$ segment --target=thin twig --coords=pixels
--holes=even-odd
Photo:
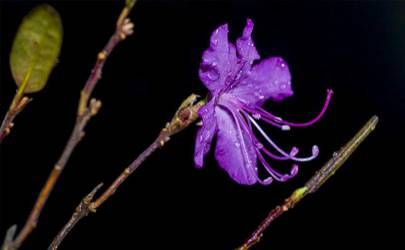
[[[357,148],[375,128],[378,122],[378,116],[373,116],[357,133],[349,142],[336,153],[334,153],[332,158],[302,187],[297,189],[280,205],[271,210],[267,216],[244,244],[236,250],[247,250],[259,242],[265,230],[276,219],[285,212],[292,208],[307,195],[315,192],[337,171]]]
[[[8,247],[9,246],[10,246],[13,240],[17,229],[17,225],[13,225],[7,230],[4,242],[1,248],[3,250],[9,250]]]
[[[13,99],[12,103],[5,116],[0,127],[0,145],[4,139],[10,132],[14,124],[13,122],[16,117],[26,106],[31,100],[30,98],[23,96],[25,97],[20,96],[18,91]]]
[[[114,33],[102,51],[98,54],[96,62],[86,83],[81,93],[78,109],[76,121],[68,141],[64,149],[62,154],[52,170],[36,201],[34,206],[24,226],[17,236],[14,241],[4,247],[4,249],[15,250],[19,248],[36,226],[42,210],[48,198],[65,166],[72,153],[85,134],[84,129],[90,118],[97,114],[98,111],[101,106],[101,102],[95,99],[89,99],[98,81],[101,77],[101,73],[106,59],[119,42],[123,40],[132,33],[133,25],[127,17],[131,9],[127,4],[123,9],[118,19],[116,29]]]
[[[77,206],[75,211],[68,223],[64,226],[63,230],[61,230],[61,234],[59,238],[55,239],[50,247],[50,249],[56,249],[58,245],[59,245],[66,235],[75,225],[80,219],[86,216],[90,212],[89,207],[89,205],[97,191],[101,188],[103,184],[102,183],[97,186],[85,197],[83,199],[78,206]]]
[[[89,214],[89,211],[94,212],[115,193],[118,188],[149,156],[159,148],[163,147],[167,141],[169,141],[170,137],[184,129],[194,122],[198,117],[197,110],[205,103],[205,99],[194,104],[197,96],[193,94],[183,102],[171,121],[172,122],[167,123],[165,128],[163,128],[156,139],[127,167],[122,172],[116,179],[94,202],[82,201],[68,222],[56,236],[48,249],[51,250],[56,250],[65,237],[80,220]]]

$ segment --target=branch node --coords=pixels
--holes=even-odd
[[[92,116],[96,115],[101,107],[102,105],[101,101],[98,100],[94,98],[92,98],[90,102],[90,112]]]
[[[82,209],[82,206],[84,206],[88,212],[96,213],[96,210],[93,205],[93,202],[92,202],[95,195],[98,191],[103,185],[103,183],[101,183],[97,185],[89,194],[84,197],[81,203],[76,209],[80,211],[78,211],[79,213]]]
[[[87,108],[87,103],[89,96],[89,94],[84,90],[82,90],[81,93],[80,98],[78,111],[78,115],[81,116],[86,112]]]
[[[134,23],[131,22],[129,18],[125,18],[119,29],[120,35],[121,40],[123,40],[128,36],[132,34],[133,34]]]
[[[106,54],[104,50],[100,52],[99,52],[97,56],[97,60],[101,61],[106,59]]]

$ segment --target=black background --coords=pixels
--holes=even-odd
[[[203,170],[196,170],[192,161],[196,128],[192,127],[177,135],[161,150],[148,159],[141,167],[98,212],[82,221],[63,243],[61,249],[233,249],[241,243],[272,208],[303,183],[375,113],[381,117],[378,129],[358,150],[343,168],[317,193],[307,198],[293,210],[276,221],[266,232],[263,240],[255,249],[279,249],[308,248],[319,249],[379,246],[383,249],[392,249],[399,229],[394,228],[400,220],[399,214],[401,171],[404,166],[400,151],[403,143],[404,111],[405,1],[373,1],[144,1],[140,0],[131,15],[135,23],[135,34],[117,47],[106,64],[102,79],[93,95],[103,101],[101,112],[89,124],[86,136],[72,156],[40,219],[39,226],[24,245],[24,249],[45,249],[55,234],[67,220],[82,197],[101,181],[109,184],[157,135],[161,127],[169,120],[181,101],[192,92],[205,95],[206,91],[198,78],[198,68],[201,55],[208,45],[211,32],[220,24],[229,22],[232,42],[240,33],[248,16],[255,21],[254,40],[262,58],[279,55],[286,59],[290,67],[295,95],[282,103],[267,103],[265,108],[290,120],[303,121],[313,116],[320,108],[328,86],[335,90],[331,107],[322,121],[311,128],[294,130],[288,134],[269,127],[268,132],[286,148],[296,144],[306,153],[314,142],[320,146],[321,154],[317,160],[303,165],[298,177],[287,183],[268,186],[238,186],[220,169],[210,153]],[[62,150],[73,126],[79,93],[87,78],[97,53],[104,45],[112,32],[123,1],[48,1],[60,12],[64,26],[64,40],[60,60],[44,90],[31,96],[35,99],[16,121],[16,126],[0,147],[0,235],[12,224],[23,224],[43,183]],[[23,16],[37,3],[33,1],[0,1],[0,114],[4,115],[15,90],[8,64],[8,56],[14,35]]]

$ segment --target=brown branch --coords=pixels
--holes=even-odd
[[[18,249],[29,235],[34,229],[37,225],[39,217],[44,207],[47,200],[62,172],[65,166],[73,151],[84,135],[84,128],[91,117],[96,114],[101,104],[100,102],[93,99],[90,103],[90,107],[86,111],[84,114],[78,116],[73,130],[71,135],[60,158],[59,159],[52,170],[35,203],[33,208],[24,226],[19,233],[13,242],[9,249]]]
[[[199,101],[198,103],[194,104],[196,100],[197,96],[193,94],[183,102],[171,121],[172,122],[167,123],[165,128],[163,128],[157,138],[127,167],[122,172],[110,186],[93,202],[83,200],[76,209],[76,210],[68,222],[56,236],[48,249],[51,250],[56,250],[65,237],[78,222],[89,214],[89,212],[96,212],[97,209],[113,195],[120,186],[143,162],[154,152],[159,148],[163,147],[167,141],[169,141],[170,137],[184,129],[194,122],[198,117],[197,111],[205,102],[205,100]]]
[[[297,189],[280,205],[271,210],[267,216],[241,247],[237,248],[237,250],[247,250],[259,242],[264,232],[274,220],[287,211],[292,208],[307,195],[316,192],[344,163],[357,148],[375,128],[378,122],[378,116],[373,116],[357,133],[347,144],[336,153],[334,153],[332,158],[302,187]]]
[[[154,152],[159,148],[165,144],[163,142],[168,140],[168,136],[163,130],[156,139],[126,168],[124,170],[108,188],[103,194],[90,204],[90,209],[95,212],[97,208],[103,204],[107,199],[113,195],[118,188],[137,168]]]
[[[124,40],[128,35],[132,34],[133,25],[127,17],[130,11],[129,7],[125,6],[118,19],[116,30],[102,51],[98,54],[96,62],[86,83],[81,93],[76,120],[75,124],[68,141],[59,159],[52,170],[35,203],[35,204],[24,226],[17,236],[15,240],[3,247],[4,249],[13,250],[18,249],[37,225],[38,219],[45,204],[59,177],[72,153],[85,134],[84,130],[86,125],[92,116],[96,115],[101,106],[101,102],[94,99],[89,100],[93,90],[101,77],[101,73],[105,62],[108,56],[120,41]],[[15,116],[10,115],[8,120],[12,120]]]
[[[102,183],[97,186],[85,197],[83,199],[78,206],[77,206],[75,211],[71,218],[61,231],[59,237],[54,240],[49,248],[50,249],[57,249],[57,247],[65,237],[81,218],[87,216],[90,211],[89,209],[89,205],[97,191],[101,188],[103,184]]]
[[[26,106],[31,100],[30,98],[26,97],[21,97],[17,92],[14,98],[13,99],[12,103],[4,118],[0,127],[0,145],[4,139],[10,132],[14,124],[13,122],[16,117]]]

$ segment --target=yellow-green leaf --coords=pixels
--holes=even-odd
[[[30,93],[39,91],[45,86],[51,72],[57,61],[61,48],[63,32],[61,20],[59,14],[53,7],[44,4],[36,7],[25,16],[16,34],[11,51],[10,58],[10,63],[12,74],[17,85],[23,88],[23,93]]]

